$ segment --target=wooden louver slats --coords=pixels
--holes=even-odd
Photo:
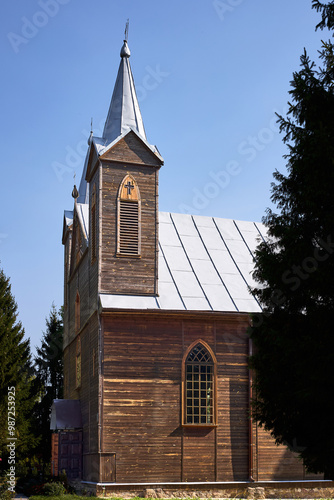
[[[139,251],[139,207],[137,201],[120,200],[119,229],[119,253],[127,255],[138,255]]]

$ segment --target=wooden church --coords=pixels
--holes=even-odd
[[[129,60],[131,51],[124,40],[118,73],[102,137],[90,136],[80,187],[72,192],[75,199],[73,211],[65,211],[62,241],[65,249],[64,288],[64,400],[55,400],[52,408],[53,448],[52,464],[54,472],[65,470],[70,479],[80,479],[84,484],[105,486],[126,483],[167,483],[299,480],[305,477],[304,465],[286,447],[277,447],[272,438],[249,419],[252,377],[247,364],[251,348],[247,332],[251,313],[260,311],[259,305],[248,289],[252,284],[253,252],[259,241],[266,237],[263,224],[210,217],[158,212],[159,173],[163,160],[157,148],[148,143],[137,98]]]

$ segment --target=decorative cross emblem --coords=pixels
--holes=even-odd
[[[134,189],[134,185],[130,183],[130,181],[128,181],[128,183],[123,186],[127,189],[127,194],[130,195],[131,195],[131,190]]]

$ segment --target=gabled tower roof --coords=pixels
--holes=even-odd
[[[87,169],[92,148],[94,148],[98,157],[102,155],[128,134],[132,132],[138,136],[143,142],[157,157],[162,165],[163,160],[156,146],[150,145],[147,141],[145,131],[141,114],[135,89],[134,81],[129,60],[130,55],[130,51],[126,40],[125,39],[120,52],[121,60],[107,117],[104,128],[102,137],[93,136],[92,130],[88,142],[88,149],[84,165],[83,172],[79,188],[79,195],[77,202],[83,204],[87,204],[89,199],[89,185],[86,179]]]
[[[104,128],[102,140],[103,139],[107,145],[131,128],[137,132],[146,141],[146,135],[135,89],[133,77],[129,60],[130,54],[130,50],[125,39],[120,54],[121,60],[115,85],[107,117]]]

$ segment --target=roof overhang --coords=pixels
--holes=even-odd
[[[134,128],[130,127],[127,130],[110,143],[106,145],[106,141],[103,138],[93,137],[93,141],[96,149],[99,156],[100,157],[106,153],[111,149],[121,140],[125,137],[132,131],[144,145],[156,156],[159,161],[159,164],[163,164],[164,161],[158,150],[156,146],[150,145],[145,138],[143,138]]]
[[[50,429],[53,430],[78,429],[82,428],[81,406],[79,400],[73,400],[57,399],[53,401],[51,409],[51,414]]]
[[[67,238],[69,233],[72,229],[73,223],[73,211],[64,211],[63,230],[62,239],[62,243],[65,244]]]

